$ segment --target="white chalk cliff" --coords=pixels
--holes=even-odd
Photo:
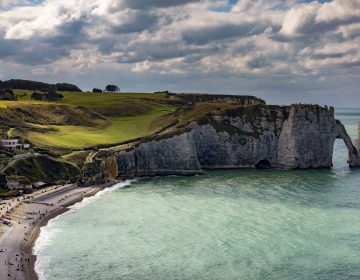
[[[197,119],[174,133],[153,137],[127,150],[116,152],[108,152],[102,155],[103,166],[106,174],[101,174],[102,178],[110,176],[106,171],[110,156],[112,170],[117,169],[110,177],[127,178],[150,176],[173,175],[189,175],[200,174],[209,169],[271,168],[299,169],[331,167],[335,138],[342,138],[349,149],[349,166],[360,166],[358,150],[353,144],[343,125],[334,118],[334,108],[321,107],[317,105],[306,105],[276,106],[260,104],[237,107],[238,108],[217,111]]]

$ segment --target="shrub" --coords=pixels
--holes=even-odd
[[[91,91],[94,93],[103,93],[103,90],[98,88],[95,88]]]

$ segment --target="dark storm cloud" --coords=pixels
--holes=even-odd
[[[360,73],[360,59],[356,61],[346,62],[344,62],[340,64],[341,68],[347,69],[352,68],[356,69],[357,74]]]
[[[33,66],[47,64],[51,63],[65,56],[69,55],[71,47],[78,46],[87,36],[81,31],[85,25],[85,20],[77,20],[79,21],[70,22],[58,27],[52,36],[36,39],[23,39],[9,40],[0,39],[0,58],[10,60],[16,63]]]
[[[258,25],[254,23],[247,23],[243,24],[226,24],[218,26],[206,27],[201,29],[189,30],[185,31],[182,35],[184,41],[189,44],[194,44],[201,45],[210,43],[215,41],[219,41],[229,39],[236,37],[236,38],[250,36],[262,33],[266,28],[266,26]]]
[[[179,58],[183,58],[185,63],[192,63],[199,60],[205,55],[211,55],[216,53],[221,49],[217,46],[213,47],[209,46],[201,48],[195,48],[191,46],[183,45],[179,42],[163,42],[159,44],[149,44],[145,46],[138,46],[134,48],[126,48],[125,52],[117,61],[121,63],[132,63],[146,61],[163,61],[169,59]],[[132,55],[133,52],[137,55]]]
[[[65,56],[69,55],[69,50],[66,48],[60,48],[56,46],[50,45],[42,45],[40,44],[30,50],[23,49],[22,51],[16,54],[13,59],[18,63],[33,66],[47,64],[51,63]]]
[[[343,53],[335,53],[331,54],[315,54],[311,56],[311,59],[320,60],[331,58],[340,58],[344,57],[345,54]]]
[[[119,62],[124,63],[130,63],[139,62],[147,60],[148,61],[160,61],[173,58],[186,57],[193,50],[186,48],[182,48],[173,43],[165,43],[158,45],[147,46],[146,49],[141,48],[137,49],[129,49],[127,54],[126,53],[118,59]],[[136,56],[130,55],[128,54],[135,51]]]
[[[298,35],[306,36],[319,34],[323,34],[327,32],[336,30],[339,26],[347,25],[355,23],[358,23],[360,20],[360,15],[356,16],[345,19],[339,20],[340,19],[331,20],[324,22],[317,22],[316,23],[315,18],[311,18],[298,29],[297,32]]]
[[[81,19],[74,21],[65,23],[57,28],[55,34],[55,35],[43,38],[45,39],[43,39],[38,40],[51,45],[60,47],[65,46],[74,46],[82,42],[87,39],[87,36],[85,32],[83,32],[83,29],[86,25],[87,24],[85,19]]]
[[[266,67],[271,66],[271,64],[266,57],[262,56],[260,57],[256,57],[247,62],[247,66],[252,69],[258,69]]]
[[[111,28],[111,29],[113,33],[128,33],[141,32],[145,30],[148,30],[154,27],[158,22],[158,17],[154,15],[145,13],[146,12],[135,12],[127,22],[116,25]]]
[[[53,62],[69,54],[69,50],[65,47],[61,47],[54,45],[44,43],[40,43],[27,40],[8,40],[4,41],[0,40],[0,59],[8,60],[19,64],[31,66],[46,64]]]
[[[0,59],[4,59],[10,56],[12,56],[16,54],[18,49],[20,48],[20,49],[22,48],[21,43],[19,44],[20,43],[16,40],[5,40],[0,38]]]

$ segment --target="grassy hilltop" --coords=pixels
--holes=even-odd
[[[85,149],[92,149],[98,146],[119,144],[154,134],[165,129],[188,123],[202,115],[214,111],[238,106],[238,102],[227,102],[215,96],[192,94],[168,95],[164,93],[117,93],[61,92],[64,98],[60,100],[49,102],[31,100],[32,91],[26,90],[13,90],[17,97],[17,101],[0,101],[0,125],[2,134],[6,134],[11,137],[21,137],[36,146],[54,151],[60,154],[64,154]]]
[[[0,110],[2,116],[10,115],[15,117],[15,121],[20,116],[19,125],[10,124],[6,132],[9,136],[22,136],[39,147],[74,149],[101,144],[109,144],[121,142],[144,136],[157,131],[162,126],[161,117],[175,111],[177,106],[171,104],[165,94],[125,93],[99,93],[61,92],[65,97],[61,100],[53,102],[34,101],[30,99],[32,91],[22,90],[13,90],[18,97],[18,101],[0,101]],[[24,118],[24,113],[26,120],[23,124]]]
[[[253,103],[264,104],[262,100],[254,97],[244,96],[236,96],[188,94],[144,93],[101,93],[56,91],[64,97],[55,101],[38,101],[30,98],[34,90],[18,89],[12,89],[17,101],[0,100],[0,130],[1,138],[8,136],[21,138],[22,142],[30,142],[35,152],[39,152],[41,156],[19,159],[12,158],[16,153],[5,150],[0,150],[0,179],[7,175],[25,176],[32,181],[56,181],[66,178],[75,178],[81,174],[81,169],[85,163],[92,159],[100,148],[117,150],[126,149],[144,142],[169,137],[183,132],[191,122],[203,120],[208,114],[226,112],[226,110]],[[2,185],[0,181],[0,190]]]

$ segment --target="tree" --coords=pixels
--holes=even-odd
[[[64,96],[60,93],[57,92],[53,90],[50,90],[46,93],[33,92],[31,96],[31,99],[41,101],[55,101],[63,98]]]
[[[14,100],[16,99],[14,94],[12,90],[10,89],[1,89],[0,87],[0,100]]]
[[[119,92],[120,90],[120,88],[118,86],[114,85],[107,85],[105,89],[106,91],[111,92]]]
[[[7,181],[6,182],[6,178],[4,174],[0,174],[0,189],[5,189]]]
[[[104,91],[98,88],[95,88],[91,91],[94,93],[101,93]]]
[[[11,79],[11,80],[4,81],[0,81],[0,85],[2,88],[19,89],[45,91],[51,90],[64,91],[81,92],[81,89],[75,85],[64,83],[51,84],[40,82],[28,80],[15,79]]]
[[[43,94],[37,92],[33,92],[31,96],[31,99],[34,100],[42,101],[43,99]]]
[[[58,91],[62,91],[77,92],[82,92],[82,90],[78,87],[76,85],[65,83],[57,83],[56,85],[55,83],[54,89]]]

